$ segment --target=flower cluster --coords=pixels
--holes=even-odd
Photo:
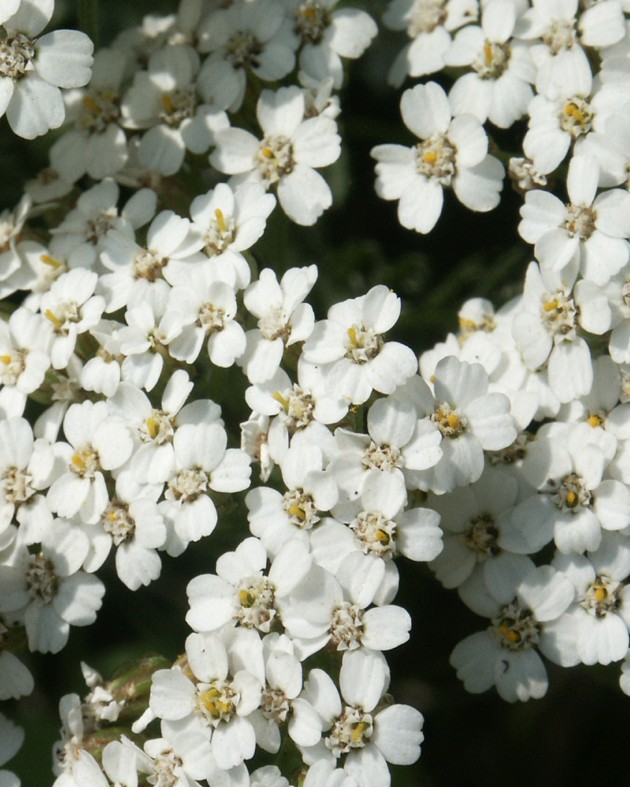
[[[521,293],[499,309],[480,297],[462,304],[458,331],[422,354],[389,337],[401,314],[401,299],[383,283],[331,305],[324,319],[307,302],[321,272],[310,260],[281,271],[261,266],[253,250],[275,220],[313,226],[333,202],[333,191],[320,171],[338,161],[344,60],[360,57],[378,31],[365,10],[336,6],[336,0],[235,0],[231,4],[182,0],[175,15],[148,18],[91,58],[92,44],[82,32],[58,30],[36,39],[52,16],[54,0],[8,0],[0,11],[0,104],[13,131],[28,139],[60,126],[47,168],[28,184],[17,207],[0,215],[0,295],[8,307],[0,326],[0,700],[19,699],[35,688],[23,652],[59,653],[76,627],[94,623],[106,592],[103,568],[108,560],[130,592],[160,579],[163,555],[175,558],[213,533],[224,511],[242,502],[242,541],[187,584],[189,634],[179,655],[145,660],[108,681],[83,664],[88,694],[61,697],[62,731],[54,756],[55,787],[219,784],[228,787],[388,787],[389,765],[410,765],[419,758],[424,718],[418,709],[392,698],[386,653],[409,640],[411,615],[396,602],[401,558],[424,564],[487,624],[454,646],[450,661],[469,692],[493,688],[508,702],[543,697],[549,683],[543,658],[563,667],[624,661],[630,645],[630,251],[628,30],[619,0],[578,7],[577,1],[392,0],[382,21],[410,38],[389,72],[393,84],[458,67],[449,91],[429,80],[402,93],[401,116],[418,143],[375,146],[377,195],[397,201],[400,224],[423,234],[434,229],[449,186],[471,211],[490,211],[499,203],[506,165],[523,201],[518,233],[534,250]],[[520,158],[504,154],[487,134],[486,123],[505,131],[527,117]],[[23,731],[0,713],[0,765],[22,744]],[[232,387],[245,393],[242,424],[232,420]],[[283,751],[277,764],[258,766],[257,754]],[[622,666],[621,688],[630,695],[630,659]]]

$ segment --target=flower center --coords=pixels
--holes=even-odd
[[[25,575],[29,595],[32,600],[38,600],[44,603],[49,603],[57,595],[59,587],[58,578],[54,570],[52,562],[41,552],[30,558],[28,567]]]
[[[275,597],[274,592],[274,587],[266,577],[251,577],[242,581],[238,589],[238,596],[240,607],[235,617],[240,625],[249,628],[255,628],[264,633],[269,633],[276,614],[274,606]]]
[[[449,404],[445,403],[437,407],[430,419],[435,423],[438,429],[445,438],[457,438],[466,431],[467,423],[467,419],[458,413],[456,409],[451,407]]]
[[[196,111],[197,101],[194,88],[179,89],[162,95],[162,102],[163,110],[159,115],[160,120],[168,126],[174,128],[178,128],[183,121],[194,116]]]
[[[464,544],[475,553],[479,560],[483,560],[490,556],[496,556],[502,551],[497,542],[499,532],[494,519],[490,514],[482,513],[475,519],[471,520],[471,527],[464,535]]]
[[[55,333],[66,337],[69,333],[71,324],[79,322],[81,318],[78,304],[71,302],[60,303],[58,308],[55,312],[48,308],[43,315],[51,322]]]
[[[565,340],[570,341],[575,339],[576,334],[575,330],[576,324],[577,309],[572,298],[567,297],[561,290],[552,295],[544,294],[541,306],[541,314],[542,322],[549,334],[553,336],[556,341]]]
[[[330,25],[330,13],[329,9],[324,7],[316,0],[306,0],[308,1],[299,6],[295,13],[295,23],[294,28],[296,33],[302,38],[302,42],[316,44],[322,40],[325,29]]]
[[[338,651],[347,650],[353,650],[361,647],[361,636],[363,628],[363,611],[354,605],[347,602],[343,602],[335,607],[333,611],[331,625],[331,640],[336,646]]]
[[[115,546],[132,541],[134,537],[136,525],[134,519],[130,516],[128,505],[118,500],[113,500],[107,507],[102,516],[102,525],[104,530],[110,535]]]
[[[96,246],[102,236],[106,234],[112,227],[118,213],[114,207],[109,210],[87,220],[86,225],[86,241]]]
[[[306,393],[295,383],[293,389],[285,393],[285,397],[279,391],[273,392],[273,398],[280,403],[282,409],[279,415],[291,433],[304,428],[314,420],[314,414],[315,402],[310,394]]]
[[[30,474],[15,467],[8,467],[2,476],[3,488],[4,496],[7,502],[14,505],[18,505],[28,500],[35,494],[35,490],[31,485],[33,479]]]
[[[374,469],[378,469],[385,472],[390,472],[402,465],[402,458],[400,452],[394,447],[387,444],[378,445],[372,441],[369,447],[365,450],[362,460],[362,465],[365,470]]]
[[[253,32],[249,31],[237,31],[228,41],[226,45],[226,59],[236,68],[248,66],[257,67],[260,63],[259,57],[263,50],[263,46],[258,40]]]
[[[279,134],[274,134],[263,139],[255,156],[255,163],[259,170],[264,181],[270,184],[275,183],[294,169],[295,163],[292,144],[288,138]]]
[[[144,279],[154,283],[157,279],[162,278],[162,271],[170,259],[160,256],[151,250],[147,249],[142,249],[135,257],[133,261],[133,271],[135,279]]]
[[[358,514],[356,518],[349,526],[353,531],[356,537],[362,544],[364,554],[370,553],[385,559],[391,559],[395,551],[395,541],[396,523],[392,520],[387,519],[384,515],[378,512],[364,512]]]
[[[505,44],[494,43],[487,41],[484,44],[482,53],[473,61],[472,66],[479,74],[482,79],[498,79],[508,68],[511,52],[509,45]]]
[[[514,651],[524,650],[537,644],[541,627],[530,610],[519,608],[514,603],[504,606],[498,616],[492,619],[492,629],[498,638],[502,647]]]
[[[345,357],[359,365],[363,365],[377,356],[383,346],[383,342],[380,336],[371,328],[360,325],[354,325],[346,330],[348,338],[345,343],[346,350]]]
[[[78,450],[71,456],[70,469],[80,477],[85,478],[92,479],[99,470],[99,457],[97,452],[89,443]]]
[[[325,738],[325,746],[332,751],[333,755],[337,758],[353,749],[359,749],[365,747],[373,732],[373,721],[372,716],[361,709],[350,706],[346,706],[341,714],[335,721],[332,727],[330,735]]]
[[[621,604],[619,593],[623,589],[623,584],[600,574],[595,580],[587,589],[584,599],[580,604],[584,609],[594,616],[600,618],[604,617],[610,612],[615,612]]]
[[[217,308],[210,302],[203,304],[200,308],[198,318],[199,325],[203,328],[208,335],[214,332],[223,330],[225,323],[225,310],[221,308]]]
[[[556,492],[552,495],[552,499],[558,509],[564,513],[568,512],[575,513],[582,507],[590,507],[593,502],[593,498],[592,494],[584,485],[580,476],[575,473],[570,473],[563,478]]]
[[[286,696],[281,690],[269,687],[262,693],[260,709],[264,716],[279,725],[286,721],[291,708],[290,702]]]
[[[564,50],[572,49],[576,43],[577,39],[572,21],[561,19],[555,19],[543,34],[542,39],[549,49],[551,55],[554,56]]]
[[[0,356],[0,382],[4,385],[13,386],[17,383],[20,376],[24,371],[26,367],[25,359],[28,352],[22,350],[13,350]]]
[[[268,340],[273,341],[278,338],[282,338],[284,342],[289,338],[291,330],[281,305],[268,310],[259,320],[258,325],[263,337]]]
[[[237,692],[233,689],[230,681],[218,679],[208,684],[203,682],[198,685],[198,707],[204,717],[216,728],[221,721],[229,722],[236,711],[236,707],[240,698]]]
[[[456,171],[456,159],[457,151],[444,134],[436,134],[416,145],[416,166],[418,173],[429,179],[437,180],[442,186],[449,186]]]
[[[408,35],[412,38],[416,38],[422,33],[429,33],[445,22],[447,17],[446,0],[416,0],[416,1],[407,16],[408,23],[407,28]]]
[[[31,62],[35,56],[35,40],[29,38],[22,33],[18,33],[13,36],[5,39],[0,45],[0,77],[7,77],[13,80],[18,80],[22,78],[27,71],[32,71]]]
[[[308,530],[312,528],[321,519],[318,515],[318,510],[311,495],[304,492],[302,488],[287,491],[283,497],[283,506],[292,524],[301,529]]]
[[[210,220],[204,234],[205,252],[209,257],[217,256],[224,252],[233,242],[236,236],[236,224],[232,216],[226,219],[221,209],[217,208],[214,210],[215,218]]]
[[[140,439],[144,442],[152,442],[158,445],[171,442],[175,432],[173,425],[173,416],[163,410],[153,409],[149,417],[143,423],[139,430]]]
[[[104,132],[109,124],[117,122],[120,116],[120,98],[115,92],[106,90],[92,90],[89,94],[85,95],[82,100],[82,106],[79,121],[80,126],[87,130],[99,133]]]
[[[568,232],[570,237],[578,236],[580,240],[584,241],[588,239],[595,230],[596,213],[591,208],[576,206],[569,204],[567,207],[567,216],[564,222],[563,226]]]
[[[573,97],[566,102],[561,110],[559,118],[561,128],[575,139],[586,134],[591,130],[594,113],[587,101],[580,97]]]
[[[207,491],[208,487],[208,476],[204,471],[198,468],[182,469],[169,482],[169,488],[171,495],[171,499],[182,501],[184,503],[192,502]]]

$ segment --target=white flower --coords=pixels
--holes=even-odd
[[[56,30],[37,38],[50,19],[54,8],[54,0],[22,0],[16,12],[3,22],[4,27],[0,58],[0,115],[6,114],[11,129],[21,137],[32,139],[60,126],[64,122],[65,110],[60,88],[71,88],[83,86],[90,80],[92,60],[93,44],[83,32],[69,30]]]
[[[397,342],[385,342],[381,335],[392,328],[399,317],[401,306],[400,299],[384,285],[377,285],[364,295],[335,304],[329,309],[327,319],[317,323],[304,345],[302,353],[305,360],[320,367],[327,389],[334,395],[339,396],[354,404],[362,404],[369,398],[373,390],[387,394],[392,394],[396,386],[404,384],[417,370],[416,356],[411,349]]]
[[[479,121],[473,115],[462,115],[452,118],[447,96],[437,83],[431,82],[404,91],[401,101],[401,111],[405,125],[421,140],[413,148],[396,145],[380,145],[372,149],[371,156],[376,159],[376,192],[384,200],[399,200],[398,217],[403,227],[427,234],[435,225],[442,211],[444,187],[452,187],[459,201],[472,210],[482,212],[491,210],[498,205],[504,170],[499,161],[487,154],[488,142],[485,132]]]
[[[300,67],[310,75],[320,80],[331,77],[335,88],[341,88],[343,77],[343,68],[342,57],[355,59],[361,56],[377,33],[377,26],[371,17],[364,11],[353,8],[333,9],[338,0],[284,0],[293,18],[293,28],[301,43],[299,58]]]
[[[423,718],[421,713],[411,706],[395,704],[384,707],[379,703],[389,683],[389,671],[381,653],[365,650],[357,650],[344,653],[339,681],[343,702],[330,678],[320,670],[311,670],[303,696],[314,705],[324,720],[326,735],[315,747],[300,747],[306,763],[312,765],[323,758],[333,765],[345,754],[344,770],[360,784],[367,784],[368,774],[373,783],[389,787],[390,774],[386,763],[399,764],[412,764],[420,757],[420,745],[424,737],[422,732]]]
[[[194,86],[199,66],[199,56],[192,47],[185,45],[172,45],[153,53],[148,64],[148,71],[140,71],[136,73],[132,87],[127,91],[121,106],[122,124],[129,129],[148,129],[141,138],[137,152],[141,166],[165,175],[174,175],[180,170],[187,150],[197,154],[205,153],[214,140],[216,132],[229,126],[227,115],[222,111],[206,104],[201,104]]]
[[[384,25],[394,30],[404,30],[412,41],[400,52],[389,73],[389,82],[395,86],[401,86],[406,74],[415,77],[440,71],[445,65],[444,57],[451,45],[451,33],[461,27],[477,19],[479,7],[477,0],[391,0],[383,16]]]
[[[435,466],[414,474],[414,482],[421,488],[441,494],[479,479],[483,471],[485,450],[497,451],[507,447],[515,440],[517,433],[514,420],[510,413],[510,400],[502,393],[488,392],[489,382],[487,374],[480,364],[469,364],[449,355],[436,366],[434,387],[437,404],[433,412],[425,421],[427,425],[441,436],[442,456]]]
[[[507,128],[524,115],[533,96],[530,84],[535,79],[535,70],[526,45],[511,40],[517,13],[515,4],[507,0],[492,0],[485,4],[482,14],[481,27],[467,26],[459,31],[444,58],[447,65],[454,66],[470,65],[475,70],[458,78],[449,92],[449,101],[455,115],[470,113],[482,123],[488,119],[500,128]]]
[[[93,524],[98,521],[109,501],[105,478],[102,471],[110,471],[122,466],[131,454],[133,446],[131,436],[126,426],[117,418],[110,416],[105,402],[85,401],[81,404],[71,405],[64,418],[64,432],[68,443],[57,444],[56,449],[65,464],[65,470],[49,488],[47,500],[53,512],[65,517],[79,516],[83,522]]]
[[[274,271],[268,268],[262,270],[258,279],[247,288],[244,295],[244,303],[249,312],[258,318],[258,328],[248,331],[246,335],[247,346],[239,362],[251,383],[262,383],[272,378],[280,365],[285,347],[309,338],[313,328],[314,316],[311,305],[303,303],[317,279],[317,267],[313,265],[303,268],[292,268],[286,271],[279,283]]]
[[[301,225],[312,225],[332,203],[332,195],[329,186],[316,169],[330,165],[338,159],[340,152],[340,142],[335,121],[323,114],[305,119],[305,95],[298,87],[291,86],[275,91],[263,90],[257,104],[257,118],[263,133],[263,139],[259,140],[250,132],[237,128],[231,128],[218,132],[216,136],[217,147],[210,157],[211,164],[221,172],[236,176],[234,182],[258,182],[266,188],[277,184],[277,196],[282,208],[290,219]]]
[[[561,275],[568,266],[578,266],[583,277],[602,286],[626,264],[630,256],[630,247],[627,240],[630,234],[630,194],[620,189],[609,190],[596,196],[599,168],[594,157],[580,155],[571,158],[567,178],[567,188],[570,201],[567,205],[548,192],[536,190],[527,193],[524,205],[521,210],[522,220],[519,226],[520,235],[530,243],[535,243],[535,253],[542,270],[548,270]]]
[[[21,550],[13,566],[0,566],[0,612],[19,613],[25,625],[30,651],[57,653],[66,645],[71,625],[84,626],[92,624],[101,605],[105,587],[97,577],[79,570],[87,554],[89,546],[87,537],[65,520],[57,520],[44,533],[41,540],[41,551],[32,555],[25,550]]]
[[[293,36],[287,35],[285,12],[282,4],[271,0],[256,0],[256,2],[238,2],[225,9],[220,9],[208,15],[202,22],[198,30],[200,52],[209,52],[199,75],[199,90],[206,100],[221,107],[235,111],[239,109],[244,98],[249,71],[262,81],[277,81],[288,75],[294,67],[295,60]]]
[[[186,674],[178,666],[168,670],[159,670],[153,674],[149,706],[155,715],[170,722],[180,722],[177,728],[210,743],[207,748],[220,768],[229,769],[240,765],[244,760],[252,757],[255,750],[255,731],[247,717],[259,706],[264,678],[262,643],[255,631],[239,630],[227,645],[215,635],[193,633],[186,639],[186,651],[188,667]]]
[[[491,626],[485,631],[476,633],[461,641],[452,652],[450,660],[467,690],[473,693],[482,693],[495,684],[500,696],[508,702],[523,701],[544,696],[548,683],[545,667],[536,650],[537,646],[546,656],[554,654],[554,635],[547,632],[547,625],[560,617],[574,600],[574,588],[567,578],[549,566],[536,567],[529,561],[518,571],[514,571],[491,588],[482,587],[470,599],[479,612],[491,618]]]

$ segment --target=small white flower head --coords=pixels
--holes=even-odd
[[[258,319],[258,328],[247,332],[246,337],[247,343],[245,351],[239,361],[251,383],[261,383],[271,379],[279,368],[285,347],[309,338],[314,324],[314,314],[311,306],[303,302],[314,285],[317,278],[317,267],[312,265],[304,268],[292,268],[286,271],[279,283],[274,271],[266,268],[261,271],[259,279],[248,287],[244,295],[244,303],[249,312]]]
[[[0,48],[0,115],[6,114],[10,126],[17,135],[29,139],[45,134],[49,129],[58,128],[64,121],[65,111],[61,89],[81,87],[89,82],[91,75],[93,44],[85,33],[71,30],[57,30],[37,38],[52,16],[55,0],[23,0],[15,12],[4,20]]]
[[[275,81],[283,79],[293,70],[297,43],[287,30],[285,11],[283,4],[270,0],[257,0],[257,2],[235,3],[230,7],[217,10],[205,17],[198,30],[200,52],[209,53],[200,72],[198,83],[200,92],[207,102],[235,111],[239,109],[244,98],[249,74],[263,81]]]
[[[389,73],[389,82],[397,87],[402,84],[407,74],[416,77],[440,71],[445,65],[445,56],[452,43],[451,34],[459,28],[477,20],[479,12],[479,3],[475,0],[391,0],[383,16],[383,23],[390,29],[404,31],[412,41],[400,52]]]
[[[211,164],[221,172],[236,176],[233,180],[238,183],[247,182],[260,183],[267,189],[275,185],[279,204],[290,219],[301,225],[312,225],[332,203],[332,194],[325,180],[316,170],[334,163],[340,155],[340,142],[335,121],[324,115],[305,118],[305,95],[298,87],[290,86],[275,91],[263,90],[257,104],[257,117],[264,138],[260,140],[249,132],[238,128],[229,128],[216,134],[217,147],[210,157]]]
[[[530,84],[535,78],[535,68],[526,45],[511,39],[517,16],[516,6],[509,0],[492,0],[483,7],[481,27],[468,26],[459,31],[444,58],[449,66],[470,66],[473,70],[458,78],[449,93],[449,100],[455,115],[470,113],[483,123],[488,119],[500,128],[508,128],[526,112],[533,95]]]
[[[449,355],[436,365],[434,386],[436,403],[434,411],[426,420],[426,425],[440,434],[442,457],[434,467],[416,474],[415,479],[419,487],[440,494],[450,491],[456,487],[477,481],[481,476],[484,466],[484,450],[494,451],[506,448],[515,440],[517,433],[515,422],[510,412],[510,401],[506,395],[498,392],[488,392],[489,380],[485,369],[479,364],[469,364]]]
[[[401,110],[404,123],[420,140],[414,147],[387,144],[374,147],[371,154],[376,161],[376,192],[384,200],[399,200],[398,217],[402,226],[426,234],[435,226],[443,208],[443,188],[452,188],[460,202],[473,211],[486,212],[496,207],[499,202],[504,170],[499,161],[487,154],[488,140],[481,123],[472,115],[462,115],[452,118],[449,101],[444,91],[437,83],[431,82],[404,91],[401,101]]]
[[[333,305],[328,312],[328,318],[317,323],[303,348],[303,357],[307,362],[318,365],[322,370],[326,386],[331,393],[355,404],[361,404],[367,401],[373,390],[390,395],[397,386],[405,383],[417,370],[416,356],[411,349],[397,342],[385,342],[381,335],[393,327],[399,317],[401,306],[400,299],[384,285],[377,285],[364,295]]]
[[[1,591],[0,612],[13,614],[18,613],[25,626],[30,651],[57,653],[66,645],[71,625],[84,626],[92,624],[101,605],[106,586],[96,577],[79,570],[88,554],[89,546],[88,536],[65,520],[57,520],[42,535],[40,552],[31,555],[26,549],[20,550],[12,566],[2,566],[0,573],[0,587]]]
[[[255,631],[240,630],[224,640],[213,634],[190,634],[186,641],[186,672],[178,665],[169,670],[159,670],[153,674],[149,707],[154,714],[167,722],[179,722],[175,726],[197,740],[213,758],[219,768],[227,770],[240,765],[254,754],[256,742],[254,728],[247,717],[259,706],[264,680],[264,666],[262,642]]]
[[[474,586],[470,583],[465,600],[477,612],[491,618],[491,626],[485,631],[476,633],[461,641],[452,652],[450,660],[467,690],[473,693],[482,693],[495,684],[500,696],[508,702],[523,701],[544,696],[549,684],[544,664],[536,649],[552,658],[555,651],[555,635],[554,624],[570,606],[575,594],[574,587],[564,575],[550,566],[536,567],[529,559],[512,573],[489,586],[482,582]]]
[[[321,81],[328,78],[332,79],[333,86],[337,89],[341,87],[344,73],[342,57],[355,59],[361,56],[377,33],[377,27],[373,19],[364,11],[354,8],[333,9],[338,0],[284,0],[292,17],[294,34],[299,38],[301,47],[299,57],[299,63],[302,70],[312,77]]]
[[[546,364],[550,389],[559,401],[564,403],[588,394],[592,386],[593,372],[590,350],[586,342],[579,334],[579,312],[571,289],[559,275],[541,271],[534,261],[528,268],[525,281],[523,296],[512,324],[512,331],[515,343],[527,368],[535,372]]]

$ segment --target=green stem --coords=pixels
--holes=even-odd
[[[79,0],[79,28],[88,35],[93,42],[96,50],[99,46],[99,31],[98,8],[98,0]]]

